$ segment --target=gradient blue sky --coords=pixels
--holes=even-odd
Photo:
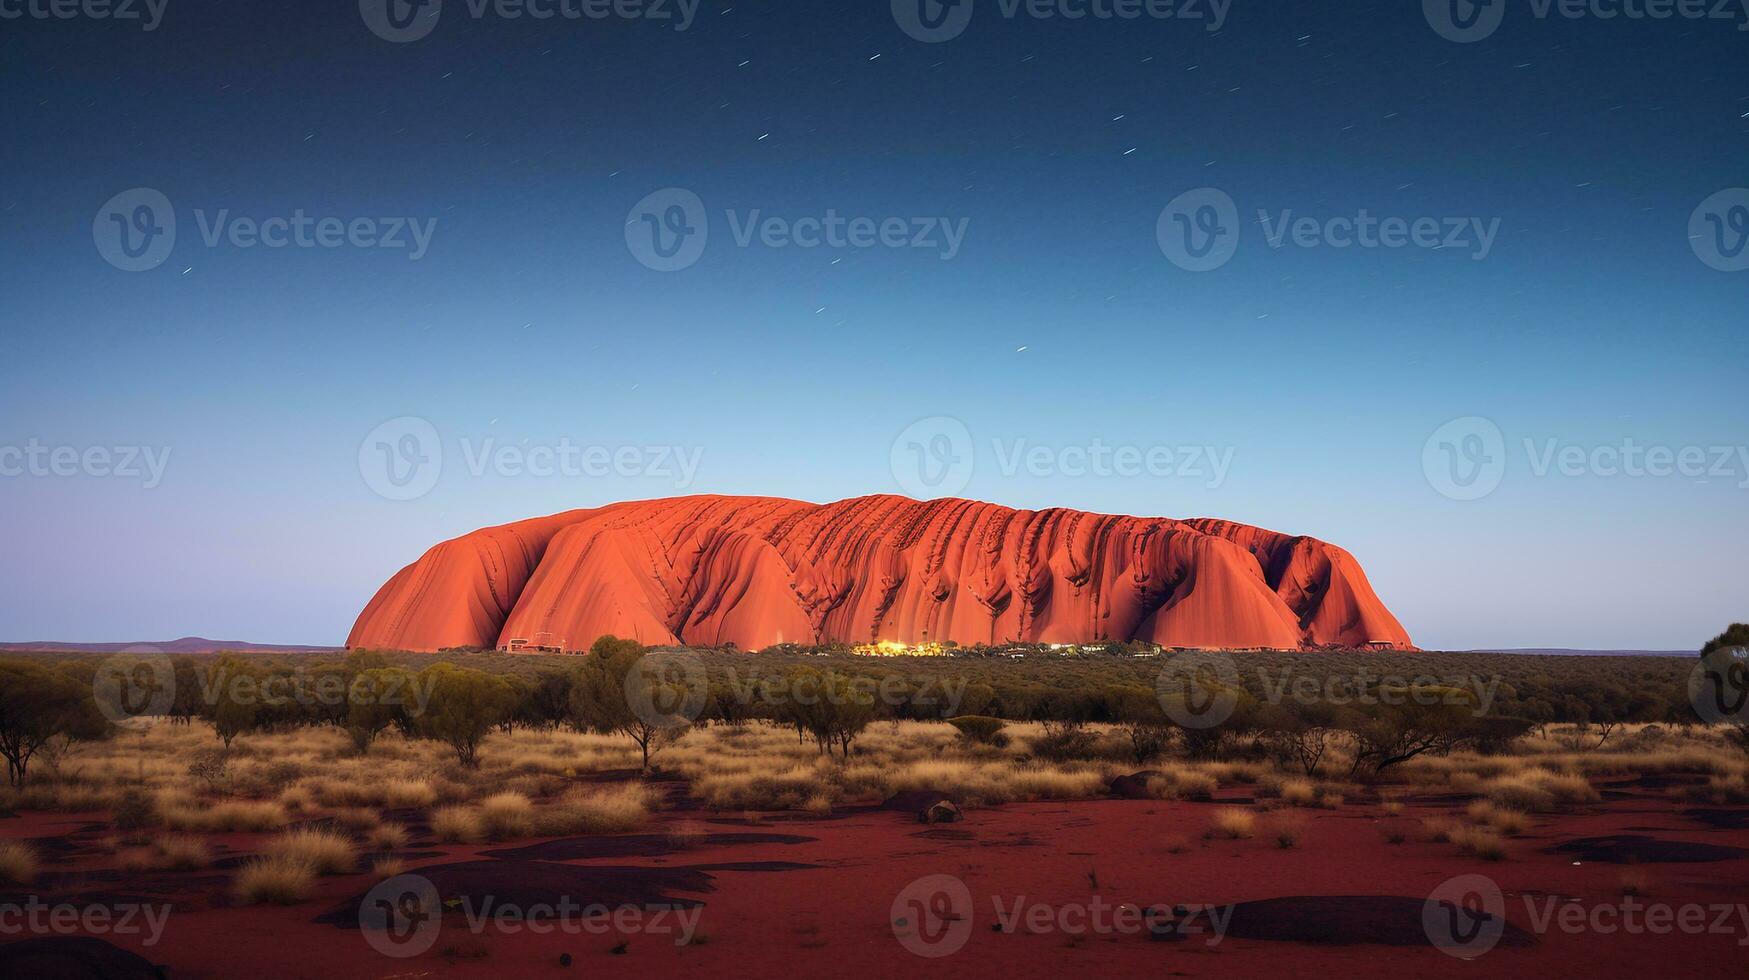
[[[1487,41],[1458,46],[1432,31],[1417,4],[1236,3],[1219,33],[1188,23],[1006,20],[985,0],[961,38],[925,45],[900,33],[886,3],[707,3],[686,33],[649,23],[473,20],[456,0],[424,41],[392,45],[364,28],[356,3],[226,4],[173,1],[156,31],[88,21],[0,23],[0,445],[167,445],[172,460],[160,487],[117,477],[0,476],[0,638],[106,641],[198,634],[267,642],[339,643],[376,586],[438,539],[535,514],[677,492],[671,479],[471,476],[457,441],[687,446],[704,452],[693,492],[758,493],[818,500],[900,490],[888,458],[896,434],[924,415],[962,419],[979,446],[966,496],[1018,506],[1227,518],[1335,541],[1355,555],[1420,646],[1691,647],[1749,611],[1745,471],[1714,479],[1535,476],[1521,441],[1679,446],[1749,443],[1749,272],[1719,273],[1695,257],[1687,223],[1703,198],[1749,182],[1749,35],[1721,22],[1536,21],[1520,9]],[[1499,238],[1485,262],[1453,250],[1269,249],[1254,221],[1256,212],[1499,218]],[[917,250],[735,247],[723,211],[942,217],[969,221],[965,246],[951,262]],[[430,252],[205,247],[193,211],[288,217],[297,208],[314,215],[438,219]],[[1043,444],[1214,445],[1234,451],[1227,480],[1004,475],[989,440]],[[665,275],[638,264],[623,240],[629,208],[667,186],[694,190],[712,213],[712,240],[696,266]],[[92,220],[110,196],[136,186],[160,189],[176,206],[180,237],[168,262],[144,273],[119,272],[94,247]],[[1497,422],[1509,448],[1505,479],[1483,500],[1447,500],[1422,473],[1422,443],[1445,421],[1475,414]],[[444,475],[417,501],[384,500],[361,477],[357,450],[374,426],[397,415],[428,418],[444,439]],[[1200,275],[1168,263],[1154,237],[1166,202],[1203,185],[1231,194],[1246,224],[1232,262]]]

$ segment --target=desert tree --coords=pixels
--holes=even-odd
[[[1342,735],[1337,709],[1326,700],[1288,699],[1259,708],[1257,720],[1263,743],[1278,757],[1297,767],[1308,777],[1316,777],[1329,750]]]
[[[490,674],[445,663],[437,663],[420,672],[417,679],[428,699],[424,708],[413,720],[413,727],[422,736],[446,743],[455,751],[460,764],[470,768],[478,767],[478,748],[485,738],[514,708],[512,688],[504,679]]]
[[[599,638],[576,675],[570,693],[570,714],[578,726],[599,732],[623,734],[632,739],[641,751],[643,772],[650,772],[652,755],[664,744],[680,735],[695,722],[703,709],[708,690],[695,690],[688,682],[676,683],[662,673],[663,663],[649,661],[641,644],[608,636]]]
[[[403,725],[420,706],[414,697],[417,680],[411,672],[397,667],[366,668],[354,675],[347,689],[343,726],[358,753],[367,752],[376,739],[389,728]]]
[[[98,707],[89,683],[82,683],[68,672],[21,661],[0,661],[0,755],[6,759],[9,785],[23,787],[32,757],[58,740],[70,742],[103,738],[112,728]]]
[[[1131,684],[1110,686],[1105,692],[1106,710],[1108,716],[1128,738],[1133,758],[1138,765],[1158,756],[1166,749],[1171,736],[1172,726],[1157,692],[1153,688]]]

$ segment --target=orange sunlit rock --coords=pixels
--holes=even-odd
[[[1102,515],[1064,509],[1030,511],[959,499],[920,501],[885,494],[820,505],[778,498],[698,496],[621,503],[482,529],[437,545],[384,584],[356,621],[347,646],[432,651],[450,647],[585,649],[600,635],[613,634],[651,644],[729,645],[750,651],[781,643],[869,642],[1062,643],[1139,640],[1175,647],[1286,648],[1323,645],[1412,647],[1409,636],[1376,596],[1354,557],[1326,542],[1212,519],[1183,520]]]

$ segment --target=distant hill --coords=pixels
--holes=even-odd
[[[183,637],[176,640],[108,643],[80,643],[43,641],[0,643],[0,651],[60,651],[93,653],[140,652],[154,650],[165,653],[209,653],[219,651],[274,653],[316,652],[337,651],[343,648],[330,646],[257,644],[241,641],[215,640],[199,637]]]
[[[1628,649],[1615,650],[1556,648],[1484,648],[1465,652],[1567,656],[1648,656],[1671,657],[1698,657],[1698,652],[1694,650],[1650,650]]]

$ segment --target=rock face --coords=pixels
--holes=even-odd
[[[958,499],[925,501],[882,494],[821,505],[778,498],[698,496],[621,503],[485,528],[439,544],[384,584],[356,621],[346,646],[431,651],[452,647],[586,649],[599,635],[612,634],[650,644],[727,645],[751,651],[779,643],[955,641],[959,643],[1145,641],[1176,647],[1289,649],[1328,644],[1412,649],[1409,636],[1379,600],[1352,555],[1324,542],[1212,519],[1181,520],[1101,515],[1063,509],[1029,511]]]

